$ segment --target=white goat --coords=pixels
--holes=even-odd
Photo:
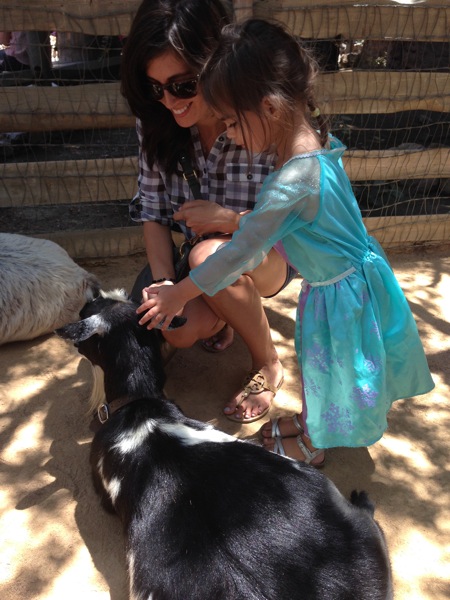
[[[100,286],[96,277],[76,264],[64,249],[52,241],[15,234],[0,233],[0,345],[8,342],[29,340],[48,333],[61,326],[77,319],[80,309],[97,294]]]

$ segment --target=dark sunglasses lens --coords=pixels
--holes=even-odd
[[[176,97],[183,99],[193,98],[197,93],[197,79],[196,79],[185,82],[175,83],[169,88],[169,92]]]
[[[153,100],[158,101],[162,99],[164,95],[164,90],[162,86],[158,84],[153,83],[149,83],[149,88],[150,94]]]

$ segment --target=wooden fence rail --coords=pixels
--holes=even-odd
[[[306,38],[367,40],[439,42],[449,43],[450,21],[450,3],[446,0],[429,0],[425,4],[410,5],[400,4],[394,0],[327,0],[270,0],[244,1],[234,0],[237,19],[249,16],[272,17],[285,23],[293,32]],[[0,164],[0,207],[31,206],[129,200],[136,191],[137,159],[135,155],[130,157],[87,160],[11,163]],[[0,87],[0,132],[126,128],[134,126],[134,118],[121,94],[119,82],[57,87]],[[406,71],[349,69],[322,73],[319,79],[319,99],[323,112],[333,115],[360,114],[387,114],[401,111],[422,110],[450,113],[450,70],[418,70]],[[79,32],[95,35],[126,35],[141,0],[80,0],[76,3],[66,0],[16,0],[12,2],[0,2],[0,20],[3,30],[57,31]],[[434,147],[417,151],[397,149],[379,151],[350,150],[345,156],[345,166],[352,182],[364,181],[450,177],[450,148]],[[414,241],[450,241],[450,216],[427,216],[403,219],[367,220],[368,225],[384,243],[392,245]],[[70,247],[76,257],[86,251]],[[96,244],[88,252],[101,252]],[[137,236],[136,227],[130,235]]]

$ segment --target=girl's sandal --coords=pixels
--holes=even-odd
[[[240,423],[248,424],[263,418],[270,410],[272,402],[284,381],[284,377],[282,377],[279,383],[276,387],[268,383],[263,373],[256,371],[251,371],[243,382],[243,389],[238,403],[237,403],[235,412],[229,415],[225,415],[229,420]],[[270,391],[273,395],[273,397],[266,409],[265,409],[259,414],[249,418],[238,418],[235,414],[236,411],[242,403],[248,396],[260,394],[265,391]]]
[[[295,435],[283,436],[280,430],[279,425],[279,421],[282,419],[289,419],[286,417],[283,417],[275,419],[271,421],[271,435],[266,437],[263,433],[264,428],[264,424],[259,431],[260,438],[263,440],[269,440],[277,438],[290,437],[295,437]],[[300,435],[304,434],[304,430],[298,418],[296,413],[291,419],[296,428],[300,434]]]
[[[312,452],[305,444],[302,439],[301,435],[296,437],[296,442],[302,453],[305,458],[304,460],[291,457],[289,457],[286,453],[282,442],[282,438],[276,437],[274,440],[274,447],[272,451],[274,453],[281,456],[290,458],[297,461],[297,462],[301,462],[319,469],[323,467],[325,463],[325,458],[324,449],[318,449]],[[322,461],[315,463],[311,462],[315,459],[322,454],[324,455]]]

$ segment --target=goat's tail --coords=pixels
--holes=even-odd
[[[369,512],[372,517],[374,517],[375,507],[374,503],[370,500],[368,494],[364,491],[358,492],[354,489],[351,493],[350,500],[353,505],[358,507]]]

